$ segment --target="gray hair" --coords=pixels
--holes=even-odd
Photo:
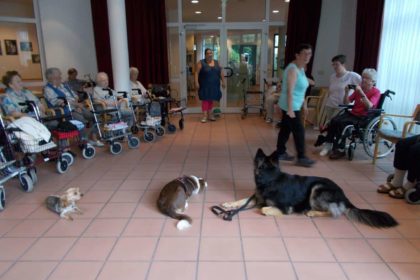
[[[56,73],[62,74],[61,73],[60,69],[55,67],[50,67],[52,68],[47,68],[47,70],[45,72],[45,76],[47,80],[50,80],[51,76],[55,74]]]
[[[371,78],[374,84],[376,83],[377,77],[377,71],[373,68],[365,68],[362,73],[362,75],[366,74],[367,75]]]
[[[139,72],[138,68],[134,67],[130,67],[129,71],[131,72],[129,73],[135,72],[137,75]]]

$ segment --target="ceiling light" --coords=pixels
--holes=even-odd
[[[290,0],[285,0],[286,3],[290,2]]]
[[[191,3],[196,4],[200,1],[197,0],[192,0]]]
[[[216,19],[221,20],[222,20],[222,17],[220,16]]]
[[[195,14],[202,14],[202,12],[200,11],[195,11]]]
[[[279,10],[274,10],[271,12],[275,14],[279,13]]]

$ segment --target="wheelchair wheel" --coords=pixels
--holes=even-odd
[[[138,147],[139,147],[140,143],[140,142],[139,138],[132,136],[128,138],[128,147],[132,149],[134,149]]]
[[[0,211],[2,211],[5,207],[5,191],[3,186],[0,186]]]
[[[417,186],[406,191],[405,196],[405,200],[410,204],[420,204],[420,185],[417,185]]]
[[[368,124],[364,132],[363,137],[363,145],[364,149],[368,156],[373,157],[374,153],[376,137],[378,128],[380,121],[380,117],[376,117]],[[378,144],[378,153],[377,158],[381,158],[386,156],[393,151],[395,145],[391,142],[381,138]],[[392,130],[397,130],[397,127],[393,120],[389,118],[384,118],[381,129]]]
[[[121,153],[122,149],[122,147],[121,143],[117,142],[113,142],[110,146],[110,151],[113,155],[117,155],[117,154]]]
[[[74,161],[74,157],[71,153],[67,152],[63,152],[65,153],[62,153],[61,157],[66,161],[67,161],[67,162],[69,166],[73,165]]]
[[[26,192],[32,192],[33,190],[33,182],[31,178],[28,174],[24,174],[20,176],[19,175],[19,179],[22,189]]]
[[[86,147],[82,149],[82,154],[83,158],[88,159],[92,159],[94,156],[95,158],[96,150],[93,146],[89,145],[86,146]]]
[[[153,133],[146,130],[144,133],[143,137],[144,141],[150,143],[148,142],[153,142],[155,139],[155,137]]]
[[[350,142],[347,152],[348,160],[351,161],[353,160],[354,156],[355,149],[356,147],[356,143],[352,142],[351,144]]]
[[[163,126],[158,126],[155,128],[155,132],[157,136],[163,136],[165,134],[165,130]],[[168,125],[168,130],[171,131],[169,128],[171,125]]]
[[[58,159],[56,165],[56,169],[58,173],[63,174],[67,172],[69,167],[68,162],[64,159]]]
[[[38,181],[37,172],[35,167],[32,167],[28,169],[28,174],[32,180],[33,184],[35,185]]]

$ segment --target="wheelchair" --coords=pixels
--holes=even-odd
[[[346,154],[349,161],[353,160],[355,151],[357,147],[357,144],[362,144],[366,154],[373,159],[377,130],[378,132],[380,121],[380,116],[383,111],[382,107],[386,98],[388,98],[392,100],[391,95],[395,95],[395,92],[388,90],[382,93],[377,106],[375,109],[370,109],[366,118],[354,124],[347,125],[343,130],[340,139],[342,145],[342,141],[350,140],[346,146]],[[395,144],[384,139],[381,139],[379,145],[378,159],[384,157],[391,153],[394,149]],[[385,117],[382,124],[382,128],[386,128],[390,130],[397,130],[397,127],[394,121],[390,117]],[[341,105],[345,108],[341,112],[351,109],[352,105]],[[316,141],[323,141],[319,139]]]
[[[412,204],[420,204],[420,182],[417,182],[415,186],[413,188],[409,189],[405,192],[405,197],[404,197],[407,203]],[[386,181],[389,183],[391,182],[394,176],[394,174],[389,174]]]

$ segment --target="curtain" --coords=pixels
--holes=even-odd
[[[109,33],[108,16],[106,0],[91,0],[91,5],[93,24],[95,45],[97,62],[98,72],[105,72],[109,75],[110,86],[113,87],[113,81],[112,66]],[[94,79],[96,77],[91,77]]]
[[[309,43],[313,48],[313,54],[315,51],[321,12],[322,0],[290,0],[289,6],[287,28],[287,37],[285,55],[285,66],[295,59],[295,48],[302,43]],[[313,58],[311,59],[306,72],[310,74],[312,69]]]
[[[418,54],[418,49],[420,45],[420,2],[408,0],[386,0],[384,10],[384,17],[378,67],[378,77],[377,86],[382,92],[388,89],[397,92],[392,101],[388,100],[385,102],[384,107],[386,113],[408,115],[412,114],[416,105],[420,103],[420,57]],[[398,122],[399,129],[402,129],[403,120]],[[416,126],[417,132],[420,133],[419,126]]]
[[[354,66],[354,72],[361,73],[366,68],[377,68],[378,56],[380,43],[382,24],[383,9],[385,0],[357,0],[356,25],[355,55]]]
[[[145,86],[149,83],[169,83],[168,62],[167,37],[166,31],[165,0],[126,0],[127,32],[128,38],[129,56],[130,66],[134,66],[140,69],[139,79]]]
[[[145,87],[149,83],[161,83],[165,84],[169,83],[167,44],[165,6],[165,0],[159,0],[149,1],[147,0],[125,0],[126,10],[127,32],[130,65],[140,69],[139,79]],[[108,73],[112,84],[112,68],[109,33],[108,22],[107,5],[106,0],[91,0],[93,22],[95,37],[95,43],[98,66],[98,70]]]

